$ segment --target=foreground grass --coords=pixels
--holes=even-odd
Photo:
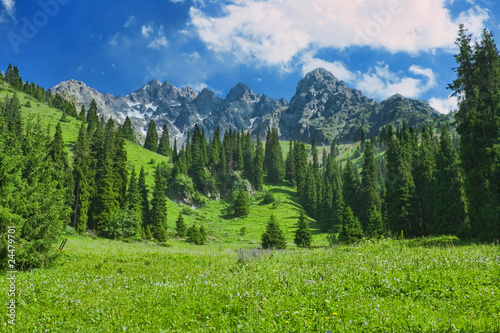
[[[434,246],[420,247],[410,242],[384,241],[356,246],[325,249],[260,252],[256,250],[235,251],[215,245],[199,247],[178,242],[169,248],[150,243],[127,243],[71,237],[56,267],[17,273],[17,319],[15,329],[6,324],[8,318],[3,314],[0,331],[31,332],[313,332],[386,332],[494,332],[500,329],[500,251],[498,246]],[[7,297],[7,279],[2,275],[0,286],[5,304]]]

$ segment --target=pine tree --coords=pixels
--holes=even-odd
[[[317,197],[317,188],[316,179],[314,173],[313,165],[311,163],[308,168],[304,191],[302,194],[303,207],[308,214],[314,218],[318,217],[317,216],[317,204],[318,206]]]
[[[149,191],[147,187],[146,180],[146,175],[144,169],[144,167],[141,167],[138,180],[138,184],[141,202],[141,211],[143,227],[145,228],[150,225],[150,208],[148,196],[149,195]]]
[[[359,188],[360,186],[359,179],[356,174],[357,170],[355,164],[354,166],[349,158],[343,171],[343,191],[344,201],[345,205],[350,207],[356,217],[359,215],[360,204],[359,199]]]
[[[294,243],[299,247],[302,247],[307,248],[311,247],[312,239],[310,230],[308,226],[308,224],[305,217],[304,211],[301,211],[297,225],[297,228],[294,239]]]
[[[266,151],[265,155],[267,159],[267,166],[268,181],[272,183],[277,183],[281,182],[284,178],[285,174],[285,170],[282,151],[278,138],[277,130],[273,128],[268,135],[269,139],[269,142],[266,142]]]
[[[478,236],[484,240],[492,240],[500,237],[500,169],[497,165],[500,158],[500,95],[500,58],[491,32],[484,30],[481,41],[472,46],[471,39],[463,25],[460,25],[459,34],[456,44],[461,52],[455,56],[458,66],[456,70],[457,78],[450,87],[459,98],[459,109],[456,114],[457,126],[457,131],[460,136],[460,154],[465,176],[465,189],[467,196],[468,209],[472,236]]]
[[[128,185],[126,204],[126,209],[137,218],[138,223],[136,227],[136,235],[137,237],[141,236],[142,232],[142,209],[141,200],[142,202],[141,195],[139,189],[137,177],[135,172],[135,168],[133,166]]]
[[[289,151],[287,156],[285,166],[286,164],[286,174],[285,179],[289,181],[291,187],[295,186],[295,157],[294,152],[293,143],[291,140],[289,143]]]
[[[155,185],[153,191],[153,196],[151,202],[150,220],[149,220],[152,231],[154,238],[161,242],[166,241],[167,237],[167,215],[166,200],[165,191],[166,185],[164,179],[161,174],[159,165],[155,172]]]
[[[74,189],[74,195],[75,201],[74,205],[73,220],[74,226],[79,234],[85,234],[87,227],[91,193],[93,192],[92,187],[93,182],[92,178],[90,150],[89,144],[86,133],[85,126],[82,122],[75,148],[73,167]]]
[[[242,188],[239,192],[237,197],[233,205],[234,215],[236,217],[238,217],[247,216],[250,212],[247,194],[246,193]]]
[[[191,163],[189,163],[189,169],[188,167],[189,174],[192,178],[195,185],[198,190],[202,191],[205,186],[206,180],[205,168],[206,164],[206,158],[203,147],[203,143],[204,139],[199,128],[196,123],[194,132],[190,146],[191,155]]]
[[[198,245],[204,245],[207,241],[207,234],[205,229],[203,225],[201,225],[199,229],[200,239],[200,244]]]
[[[361,241],[363,237],[363,231],[360,223],[358,219],[354,215],[350,207],[346,206],[344,210],[343,223],[341,230],[339,234],[339,241],[350,244]]]
[[[295,177],[297,186],[297,190],[298,194],[303,193],[307,175],[307,156],[306,149],[304,144],[298,141],[296,141],[294,145],[295,167]]]
[[[257,136],[256,148],[255,152],[255,156],[253,164],[254,168],[253,181],[253,185],[255,190],[258,191],[262,190],[263,186],[263,181],[264,173],[263,169],[264,157],[264,152],[262,143],[259,136]]]
[[[135,142],[134,132],[133,131],[131,121],[129,117],[127,115],[126,118],[121,128],[121,132],[124,139],[129,141],[131,142]]]
[[[262,248],[266,248],[285,249],[286,247],[286,240],[283,232],[272,213],[270,219],[266,227],[266,231],[262,234],[261,238],[262,244]]]
[[[204,243],[203,237],[200,232],[199,228],[194,224],[186,231],[187,238],[186,241],[198,245],[203,245]]]
[[[371,144],[367,143],[365,148],[364,161],[362,172],[362,179],[360,189],[360,221],[364,230],[367,230],[370,220],[370,215],[375,214],[371,212],[373,211],[380,214],[381,208],[381,203],[378,190],[377,169],[375,161],[375,156]],[[383,231],[379,229],[378,233],[382,233]]]
[[[172,150],[171,152],[169,133],[168,128],[166,124],[163,124],[162,136],[159,143],[157,153],[164,156],[170,157]]]
[[[436,224],[436,234],[456,234],[460,232],[465,232],[467,219],[463,177],[457,152],[452,143],[449,133],[445,127],[442,128],[440,139],[440,148],[436,158],[436,180],[434,196],[435,205],[434,216]]]
[[[91,137],[92,137],[96,129],[99,125],[99,120],[97,104],[96,104],[95,100],[92,100],[88,111],[86,117],[86,121],[88,125],[87,128],[87,134]]]
[[[109,158],[107,158],[103,166],[102,177],[99,181],[96,196],[94,200],[95,204],[94,220],[97,231],[101,233],[105,232],[108,223],[120,209],[119,196],[114,190],[114,176],[112,164]]]
[[[182,213],[180,213],[177,220],[176,221],[176,236],[180,238],[182,238],[186,237],[186,225],[183,218]]]
[[[144,148],[152,151],[156,152],[158,148],[158,136],[155,121],[151,119],[149,123],[145,141],[144,146]]]

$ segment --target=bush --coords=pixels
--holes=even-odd
[[[263,201],[265,204],[269,204],[275,202],[275,198],[273,192],[269,191],[267,193],[266,191],[265,197],[264,195]]]
[[[191,200],[195,193],[194,188],[193,181],[187,176],[182,174],[178,174],[168,188],[168,194],[169,198],[176,200]]]
[[[131,212],[127,210],[123,210],[125,211],[120,211],[111,218],[104,226],[101,234],[105,237],[113,239],[117,239],[133,237],[135,236],[140,237],[138,234],[138,226],[140,222],[140,218],[135,212]]]

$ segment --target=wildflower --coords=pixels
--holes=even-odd
[[[333,316],[336,316],[337,314],[337,312],[332,313]]]
[[[285,321],[285,324],[289,324],[289,321]]]
[[[440,322],[442,320],[439,318],[437,318],[437,321]]]
[[[123,330],[126,330],[127,328],[128,327],[123,327]]]
[[[368,321],[365,321],[365,325],[368,325]]]

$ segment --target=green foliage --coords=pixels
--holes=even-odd
[[[281,146],[278,140],[277,130],[274,127],[273,130],[269,129],[266,141],[265,158],[265,163],[268,177],[268,181],[272,183],[279,183],[284,179],[285,175],[285,168],[284,164],[282,151]]]
[[[133,131],[131,122],[129,117],[127,116],[122,126],[121,127],[121,131],[122,137],[126,140],[133,142],[135,142],[134,132]]]
[[[264,151],[262,143],[259,136],[257,136],[256,148],[254,161],[253,166],[254,166],[253,185],[256,191],[260,191],[263,188],[264,176],[263,166],[264,162]]]
[[[261,237],[262,244],[262,248],[269,249],[269,248],[282,249],[286,249],[286,240],[283,232],[276,220],[272,213],[269,221],[264,232]]]
[[[177,237],[182,238],[186,237],[186,225],[183,217],[180,213],[176,221],[176,229],[175,227]]]
[[[310,230],[305,216],[304,211],[301,211],[297,225],[297,229],[295,233],[294,242],[298,247],[302,247],[307,248],[311,247],[312,239]]]
[[[155,173],[155,185],[153,191],[153,196],[151,202],[151,207],[149,224],[151,227],[154,238],[161,242],[165,242],[167,238],[167,217],[166,198],[165,193],[166,185],[165,180],[162,176],[160,166],[158,166]]]
[[[137,212],[133,212],[126,210],[120,210],[106,222],[101,232],[103,236],[112,239],[136,238],[140,238],[142,236],[138,232],[138,226],[141,222],[140,217]]]
[[[156,152],[158,148],[158,136],[155,122],[151,119],[149,123],[145,141],[144,146],[145,149]]]
[[[182,174],[178,174],[169,185],[168,189],[168,194],[170,199],[177,200],[183,200],[190,201],[193,197],[195,193],[193,181],[186,175]]]
[[[236,199],[233,204],[233,208],[234,216],[236,217],[240,217],[248,215],[250,212],[247,194],[246,193],[243,189],[240,189],[240,190]]]
[[[162,134],[158,147],[157,153],[161,155],[167,156],[171,156],[172,151],[171,150],[170,143],[170,139],[167,125],[165,123],[163,126]]]
[[[202,234],[198,228],[194,223],[187,231],[187,237],[186,241],[190,243],[193,243],[197,245],[201,245],[205,244],[206,240],[206,233]],[[204,226],[200,227],[203,228],[203,227]]]
[[[265,195],[264,196],[263,201],[265,204],[269,204],[275,202],[275,200],[276,200],[272,191],[267,191]]]
[[[360,242],[363,238],[363,231],[360,223],[357,217],[355,217],[350,207],[346,206],[344,210],[343,222],[342,227],[339,234],[339,241],[349,244]]]

